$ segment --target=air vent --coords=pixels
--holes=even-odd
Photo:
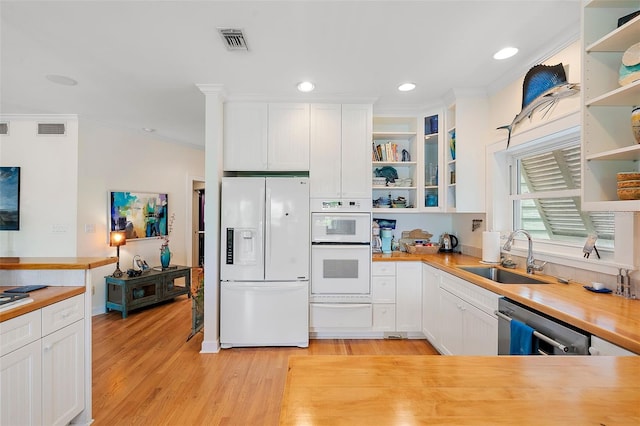
[[[8,135],[9,125],[7,122],[0,122],[0,135]]]
[[[38,135],[64,135],[66,130],[64,123],[38,123]]]
[[[217,28],[220,34],[224,41],[226,48],[231,51],[236,50],[243,50],[248,51],[248,47],[243,33],[241,29]]]

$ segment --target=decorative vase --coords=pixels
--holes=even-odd
[[[636,141],[636,143],[640,144],[640,105],[638,105],[633,107],[631,115],[631,125],[633,134]]]
[[[168,245],[162,245],[160,251],[160,259],[162,268],[168,268],[170,263],[171,253],[169,248]]]

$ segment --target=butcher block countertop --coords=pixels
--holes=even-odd
[[[633,300],[611,294],[602,294],[590,292],[582,287],[589,283],[580,283],[572,281],[568,284],[558,283],[555,277],[536,273],[534,277],[548,282],[548,284],[501,284],[457,268],[460,266],[489,266],[480,263],[480,258],[459,254],[414,255],[406,253],[395,252],[390,255],[374,254],[373,261],[420,261],[489,290],[524,304],[532,308],[582,329],[640,355],[640,300]],[[527,275],[522,269],[509,270]]]
[[[100,257],[0,257],[0,270],[27,270],[46,269],[50,270],[55,269],[91,269],[110,264],[117,263],[117,257],[110,257],[106,258]]]
[[[47,306],[83,293],[86,291],[84,286],[77,287],[75,286],[50,286],[46,288],[30,292],[28,297],[34,300],[32,302],[11,308],[4,311],[0,312],[0,322],[2,322]],[[0,292],[3,292],[16,286],[0,286]]]
[[[564,425],[640,425],[640,383],[640,357],[595,357],[585,356],[523,357],[512,356],[490,357],[409,356],[291,356],[280,415],[280,425]]]

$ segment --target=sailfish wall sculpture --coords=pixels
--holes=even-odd
[[[579,92],[579,84],[567,82],[566,75],[563,64],[561,63],[552,66],[544,65],[536,65],[529,70],[526,75],[523,84],[523,89],[522,108],[510,124],[499,127],[497,129],[508,129],[507,149],[509,147],[511,135],[514,129],[520,122],[526,118],[531,118],[532,114],[541,109],[546,110],[543,117],[555,106],[560,99],[572,96]]]

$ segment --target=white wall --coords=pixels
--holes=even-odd
[[[79,125],[78,194],[77,246],[79,256],[97,256],[102,257],[115,256],[116,250],[108,245],[108,192],[112,190],[168,193],[169,215],[175,214],[174,226],[170,236],[170,246],[172,253],[171,264],[192,265],[188,255],[191,245],[191,227],[192,179],[197,176],[204,176],[204,150],[184,146],[154,138],[152,134],[113,128],[88,120],[82,120]],[[160,265],[159,254],[161,240],[153,238],[131,241],[120,248],[120,269],[124,271],[132,267],[133,257],[137,254],[146,259],[150,266]],[[96,288],[93,297],[93,314],[102,313],[105,309],[104,277],[92,277]]]
[[[1,117],[2,121],[9,121],[9,134],[0,136],[0,166],[20,166],[20,231],[0,231],[0,256],[12,257],[17,256],[48,257],[77,256],[76,239],[78,168],[78,126],[77,117],[72,115],[59,116],[20,116],[6,115]],[[66,123],[66,135],[37,135],[37,122],[56,123]]]
[[[489,133],[488,144],[503,140],[505,141],[505,147],[508,133],[506,130],[497,130],[497,127],[510,124],[516,115],[521,110],[524,75],[519,79],[509,84],[489,97]],[[543,125],[548,122],[580,110],[581,104],[580,95],[571,97],[560,100],[552,111],[545,116],[540,111],[533,115],[531,120],[525,119],[512,130],[512,137],[529,129]],[[581,50],[580,41],[575,41],[566,48],[542,62],[547,65],[563,64],[567,75],[567,81],[571,83],[579,83],[581,79]]]

